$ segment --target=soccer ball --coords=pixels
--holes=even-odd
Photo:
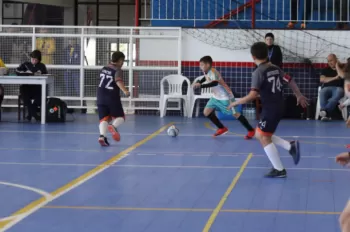
[[[176,137],[179,133],[179,129],[174,126],[176,125],[173,125],[169,127],[167,131],[167,134],[172,137]]]

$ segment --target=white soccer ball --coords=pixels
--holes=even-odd
[[[173,125],[169,127],[167,131],[167,134],[172,137],[176,137],[179,133],[179,129],[177,128]]]

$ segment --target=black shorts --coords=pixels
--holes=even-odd
[[[281,120],[283,116],[283,110],[282,112],[278,112],[269,110],[263,110],[260,117],[260,120],[257,127],[259,132],[264,135],[273,135],[277,128],[279,123]]]
[[[107,117],[117,118],[120,117],[125,117],[124,111],[120,100],[119,100],[114,101],[114,102],[106,104],[99,104],[97,105],[99,117],[99,120],[102,120]]]

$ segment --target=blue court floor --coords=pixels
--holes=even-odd
[[[97,142],[98,134],[97,116],[77,116],[76,121],[63,124],[49,124],[44,126],[33,123],[0,123],[0,231],[23,231],[68,232],[72,231],[167,232],[181,231],[188,232],[212,231],[221,232],[338,232],[338,217],[350,195],[350,170],[339,166],[334,161],[335,155],[346,150],[345,145],[350,142],[349,132],[342,121],[325,123],[313,121],[282,121],[276,134],[291,140],[297,137],[301,143],[302,158],[299,166],[294,166],[287,152],[281,149],[281,156],[288,173],[288,179],[266,179],[262,177],[270,168],[270,164],[257,140],[246,141],[240,136],[245,130],[235,121],[225,122],[232,133],[212,139],[213,126],[204,119],[186,119],[178,117],[130,116],[120,128],[122,139],[119,143],[111,142],[111,147],[101,148]],[[173,121],[181,133],[176,139],[166,135],[166,129]]]

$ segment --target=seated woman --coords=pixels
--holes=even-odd
[[[40,121],[40,117],[37,114],[37,109],[41,104],[41,85],[21,85],[20,88],[20,93],[21,93],[24,105],[28,108],[28,116],[25,118],[30,121],[33,117],[38,121]],[[42,56],[40,50],[35,50],[30,54],[31,60],[30,62],[26,62],[20,65],[16,70],[17,75],[26,76],[40,75],[48,73],[45,64],[41,63]]]

